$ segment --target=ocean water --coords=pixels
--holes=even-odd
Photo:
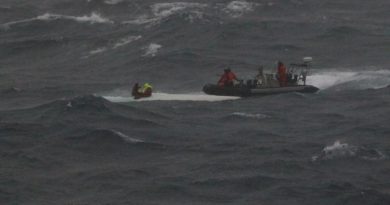
[[[336,205],[390,205],[390,60],[390,2],[385,0],[369,1],[357,0],[327,1],[290,0],[226,1],[184,0],[178,1],[136,0],[1,0],[0,8],[0,204],[62,204],[66,205],[189,204]],[[313,57],[313,65],[308,77],[308,83],[321,89],[318,93],[310,94],[291,93],[261,97],[244,98],[206,95],[201,91],[203,84],[216,82],[223,69],[229,65],[239,78],[252,78],[261,64],[269,72],[274,72],[278,59],[288,64],[299,62],[306,56]],[[152,98],[137,100],[131,99],[131,88],[134,82],[149,82],[155,87]]]

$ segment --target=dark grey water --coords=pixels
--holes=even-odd
[[[390,71],[389,67],[390,35],[390,3],[384,0],[372,1],[351,0],[314,2],[305,0],[247,1],[195,1],[65,0],[46,1],[28,0],[1,0],[0,8],[0,204],[188,204],[325,204],[355,205],[360,204],[390,204],[390,114]],[[288,63],[301,61],[303,56],[310,56],[314,59],[308,82],[322,89],[318,94],[291,93],[257,98],[235,98],[208,96],[200,92],[204,84],[216,81],[223,68],[230,65],[240,78],[253,77],[259,65],[264,65],[267,71],[274,71],[277,59]],[[135,102],[129,97],[132,83],[137,82],[152,82],[156,91],[152,98]]]

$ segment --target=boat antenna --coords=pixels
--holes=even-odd
[[[304,57],[303,60],[303,64],[307,67],[307,71],[309,71],[311,66],[311,64],[313,60],[313,58],[311,57]]]
[[[313,60],[312,57],[304,57],[303,59],[304,71],[300,72],[302,73],[302,79],[305,86],[306,84],[306,77],[308,74],[310,70],[312,61]]]

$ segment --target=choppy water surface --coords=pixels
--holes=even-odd
[[[44,1],[30,0],[2,0],[0,6],[0,204],[252,204],[287,205],[296,204],[354,204],[390,204],[390,125],[390,65],[388,56],[390,49],[390,4],[386,1],[328,1],[314,2],[306,0],[242,1],[195,1],[65,0]],[[249,98],[210,96],[200,92],[203,85],[216,80],[226,66],[230,66],[240,78],[253,77],[261,64],[268,71],[274,71],[277,59],[287,63],[300,62],[303,56],[311,56],[315,60],[307,82],[320,88],[320,92],[313,94],[291,93],[271,96]],[[134,82],[151,82],[156,90],[151,98],[136,101],[131,98],[131,87]]]

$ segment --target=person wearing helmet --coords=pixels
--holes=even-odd
[[[141,88],[138,83],[137,83],[133,86],[132,95],[135,98],[133,99],[138,99],[144,97],[150,97],[152,95],[152,91],[153,87],[149,83],[145,83]]]
[[[148,83],[146,83],[143,85],[142,92],[144,96],[144,97],[148,97],[152,95],[152,86]]]
[[[237,77],[236,76],[231,70],[230,68],[226,68],[228,69],[224,69],[224,73],[221,77],[218,82],[218,85],[222,87],[233,87],[234,85],[234,80],[238,81]]]

